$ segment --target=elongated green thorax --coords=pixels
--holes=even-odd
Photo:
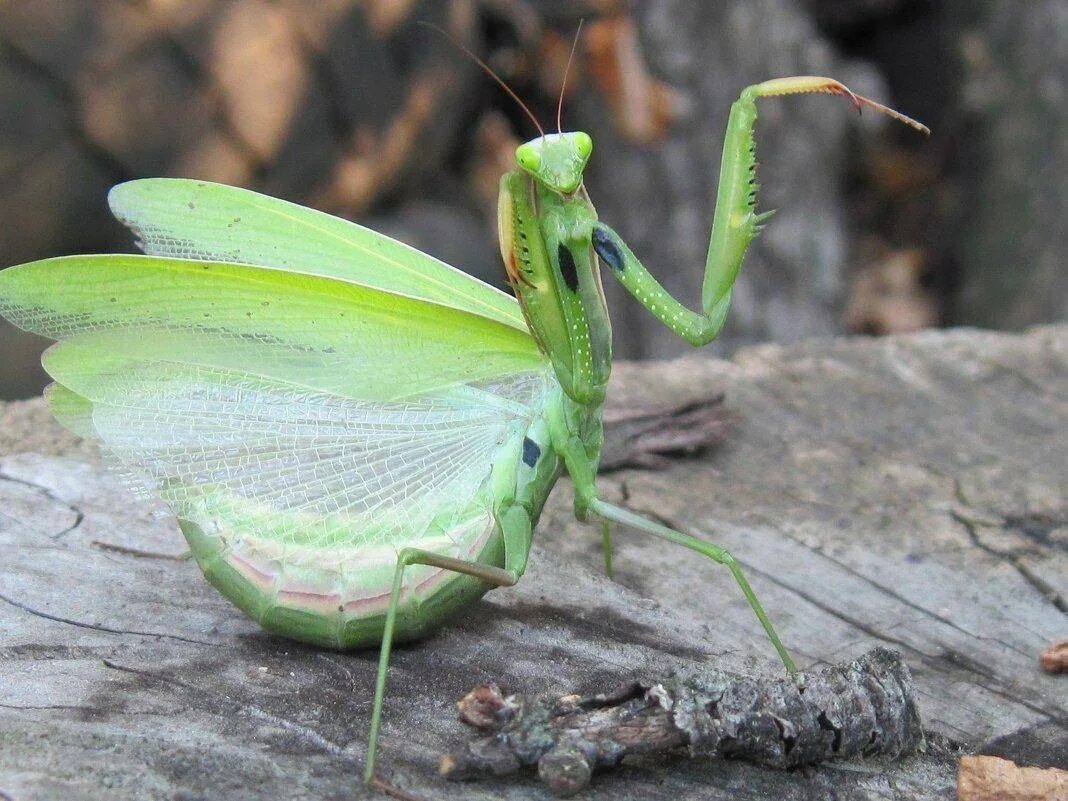
[[[508,276],[535,339],[550,360],[566,394],[582,406],[602,403],[611,367],[611,329],[596,258],[591,247],[591,235],[598,216],[581,186],[581,175],[589,152],[587,135],[578,133],[551,136],[540,150],[533,147],[543,142],[536,139],[520,148],[516,157],[522,169],[505,174],[501,181],[499,219],[501,249]]]

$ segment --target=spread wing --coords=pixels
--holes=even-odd
[[[365,227],[315,210],[239,188],[196,180],[156,178],[131,181],[112,188],[108,200],[114,214],[135,233],[144,252],[150,255],[253,264],[336,278],[419,298],[488,317],[523,331],[527,329],[516,299],[420,251]]]
[[[58,340],[42,361],[55,382],[48,395],[53,412],[75,431],[96,437],[119,470],[161,498],[182,518],[209,528],[224,520],[228,531],[247,532],[290,548],[380,545],[393,547],[425,534],[445,535],[488,504],[484,488],[494,458],[507,443],[516,443],[554,385],[550,369],[529,334],[491,317],[347,281],[256,266],[142,256],[77,256],[42,261],[0,271],[0,312],[19,326]]]

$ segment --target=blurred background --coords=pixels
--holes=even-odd
[[[497,183],[517,144],[536,132],[506,95],[452,44],[417,21],[435,22],[489,63],[550,127],[575,27],[585,19],[564,101],[564,127],[589,131],[596,144],[586,183],[600,216],[616,228],[663,283],[684,302],[697,307],[724,125],[729,106],[744,86],[777,75],[825,73],[930,125],[931,139],[870,113],[858,118],[844,101],[818,96],[763,101],[758,132],[762,209],[780,209],[746,259],[725,336],[704,352],[723,356],[742,344],[844,333],[879,335],[953,324],[1015,329],[1064,318],[1068,302],[1065,226],[1068,65],[1068,4],[1062,0],[710,0],[434,0],[8,0],[0,3],[0,266],[75,252],[130,251],[133,241],[109,216],[104,196],[112,184],[142,176],[187,176],[242,185],[342,215],[399,237],[498,286],[505,286],[494,233]],[[665,358],[688,350],[608,280],[619,358]],[[0,323],[0,399],[29,397],[46,383],[37,358],[46,343]]]

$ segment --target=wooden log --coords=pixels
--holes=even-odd
[[[805,672],[856,658],[877,644],[898,650],[911,668],[927,749],[899,762],[845,761],[785,772],[739,761],[633,756],[591,783],[583,798],[666,801],[847,798],[928,801],[953,797],[961,752],[999,755],[1023,766],[1068,768],[1065,677],[1041,670],[1038,654],[1068,633],[1064,430],[1068,430],[1068,325],[1018,334],[954,331],[875,340],[824,340],[743,350],[731,361],[692,360],[617,366],[610,395],[613,410],[677,408],[720,396],[731,425],[725,443],[655,471],[624,468],[599,478],[601,493],[731,549]],[[100,542],[173,555],[186,547],[172,522],[156,518],[101,469],[91,451],[62,434],[37,401],[0,407],[0,792],[14,799],[124,799],[372,798],[359,787],[377,652],[329,653],[269,636],[219,596],[189,561],[140,557],[95,547]],[[761,680],[782,676],[773,651],[726,571],[632,532],[617,530],[616,582],[602,574],[599,529],[573,520],[570,487],[563,481],[546,508],[527,573],[516,588],[493,592],[437,634],[395,652],[381,740],[383,772],[393,783],[426,800],[546,796],[533,777],[455,785],[437,776],[437,758],[463,731],[452,706],[471,686],[492,681],[527,696],[573,691],[586,695],[639,677],[656,678],[674,670],[712,668]]]

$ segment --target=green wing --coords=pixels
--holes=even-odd
[[[45,388],[44,396],[49,409],[60,423],[79,436],[86,439],[95,439],[97,435],[92,422],[93,406],[90,401],[58,383],[52,383]]]
[[[60,340],[42,359],[55,382],[48,401],[62,423],[101,442],[111,462],[132,482],[161,497],[180,516],[234,545],[251,536],[281,547],[291,577],[305,558],[316,566],[309,584],[325,594],[324,558],[308,550],[341,547],[347,559],[359,548],[440,539],[463,558],[470,558],[466,532],[492,526],[492,500],[483,488],[501,448],[515,449],[555,383],[547,363],[528,333],[487,317],[345,281],[261,267],[136,256],[76,256],[38,262],[0,271],[0,313],[24,328]],[[364,580],[355,569],[346,581]]]
[[[366,399],[391,399],[496,376],[543,368],[545,361],[528,333],[484,316],[370,287],[324,277],[254,266],[128,255],[66,256],[0,271],[0,313],[20,327],[61,341],[86,333],[109,332],[111,353],[101,349],[100,360],[128,348],[150,347],[175,362],[244,370],[322,391]]]
[[[261,265],[289,271],[327,276],[415,297],[482,315],[522,330],[527,329],[516,299],[426,254],[365,227],[311,209],[235,187],[186,179],[144,179],[117,185],[108,196],[114,215],[134,232],[142,249],[149,255]]]

